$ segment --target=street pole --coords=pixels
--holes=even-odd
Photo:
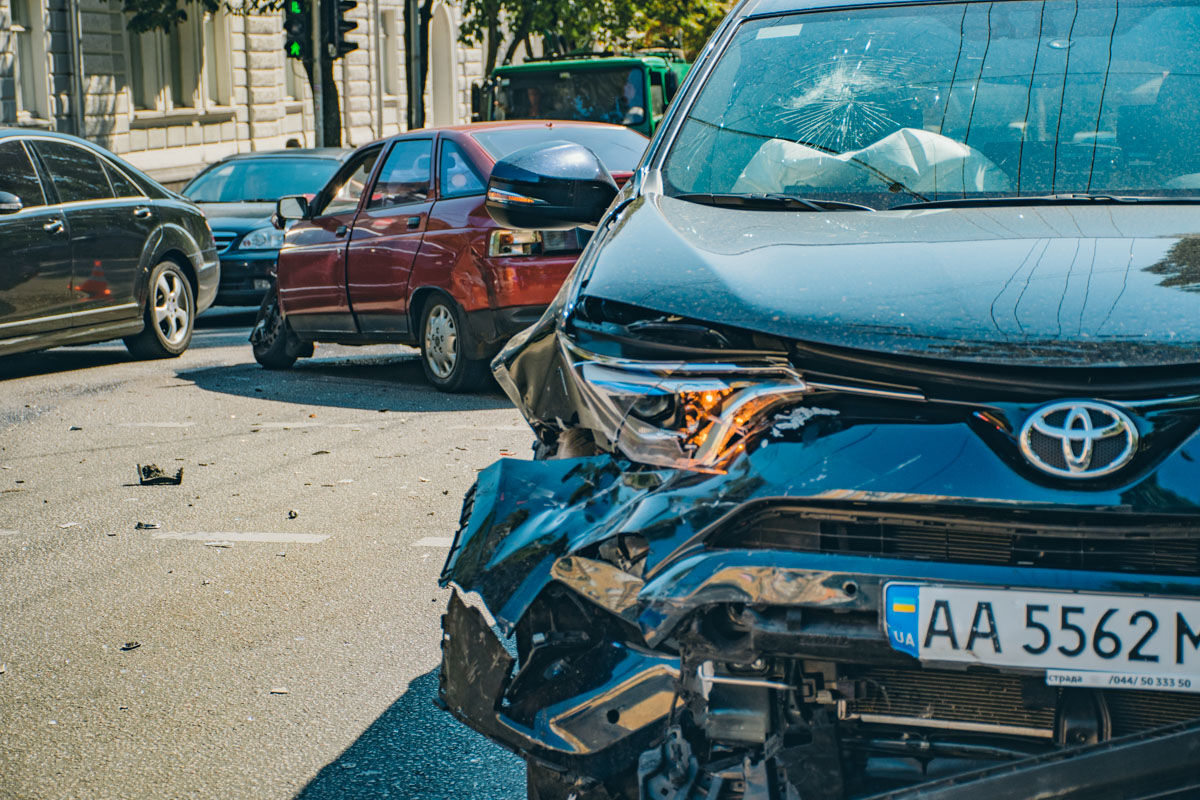
[[[321,0],[312,0],[310,7],[312,18],[311,24],[312,40],[312,77],[315,147],[325,147],[324,90],[322,62],[323,58],[323,39],[321,35],[321,21],[320,6]]]

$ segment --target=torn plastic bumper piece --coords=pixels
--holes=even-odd
[[[1156,798],[1184,798],[1200,796],[1200,719],[1083,747],[1061,750],[983,770],[958,775],[872,796],[866,800],[1007,800],[1011,798],[1038,798],[1042,800],[1134,800]]]
[[[526,757],[540,758],[599,777],[622,769],[662,734],[667,717],[676,701],[675,688],[679,673],[678,658],[640,652],[614,642],[607,646],[616,651],[587,670],[572,671],[574,681],[582,671],[587,686],[572,685],[570,696],[539,710],[531,725],[523,725],[506,714],[504,702],[513,685],[513,659],[479,611],[466,605],[456,592],[443,619],[443,661],[440,673],[439,702],[458,719],[493,740]],[[527,689],[553,696],[558,676],[549,671]]]

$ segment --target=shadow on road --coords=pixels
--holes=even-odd
[[[112,347],[62,348],[0,357],[0,381],[39,375],[47,375],[129,363],[132,359],[128,352],[119,341]]]
[[[198,368],[177,371],[178,378],[192,381],[202,389],[214,392],[297,404],[406,412],[497,409],[512,406],[495,383],[478,393],[451,395],[437,391],[426,381],[418,355],[394,352],[384,355],[342,356],[327,358],[301,359],[291,370],[281,371],[266,370],[255,364]]]
[[[0,357],[0,380],[55,374],[130,363],[134,361],[119,339],[94,344],[54,348],[47,350]],[[196,350],[214,347],[245,345],[249,353],[248,335],[257,315],[257,308],[232,308],[223,307],[203,313],[196,319],[195,332],[189,349]]]
[[[412,681],[407,691],[334,761],[324,767],[299,793],[295,800],[359,800],[363,798],[395,798],[403,800],[525,800],[524,763],[433,706],[438,684],[438,670],[433,670]]]

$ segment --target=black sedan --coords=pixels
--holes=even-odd
[[[188,348],[196,315],[212,304],[219,280],[219,265],[209,226],[196,207],[104,149],[77,138],[59,134],[0,128],[0,247],[7,255],[0,263],[0,355],[121,338],[136,358],[175,357]]]
[[[219,253],[222,275],[216,301],[220,305],[258,305],[270,283],[285,232],[272,227],[271,218],[277,200],[282,196],[303,195],[311,199],[332,176],[350,151],[336,148],[290,149],[234,155],[207,167],[183,188],[182,194],[200,206],[208,218]]]

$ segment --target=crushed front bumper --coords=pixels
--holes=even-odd
[[[459,719],[528,759],[601,781],[663,747],[681,724],[698,725],[732,745],[763,751],[771,745],[771,717],[779,707],[842,750],[804,754],[805,768],[827,776],[848,748],[891,747],[891,756],[865,758],[855,768],[880,779],[837,788],[817,797],[862,796],[864,787],[901,787],[1000,761],[1010,762],[1065,746],[1129,734],[1200,715],[1199,695],[1114,691],[1101,701],[1107,727],[1062,720],[1079,709],[1027,670],[926,667],[889,645],[880,617],[883,586],[893,581],[1200,598],[1200,575],[1182,570],[1172,575],[989,564],[796,544],[811,533],[789,529],[779,520],[931,519],[934,528],[954,518],[1062,522],[1066,515],[1131,531],[1139,517],[1129,511],[1075,503],[1066,513],[1047,488],[1023,499],[994,497],[986,470],[953,472],[961,497],[912,492],[930,476],[908,471],[901,487],[886,475],[863,481],[880,491],[844,490],[845,475],[788,462],[818,458],[821,447],[836,447],[843,462],[856,463],[856,445],[817,439],[800,446],[781,445],[749,454],[719,476],[639,467],[609,456],[536,462],[504,460],[482,472],[443,573],[443,582],[477,598],[496,624],[455,596],[444,620],[442,703]],[[928,459],[921,472],[953,471],[955,464]],[[644,779],[657,776],[651,759],[643,759]],[[497,635],[515,638],[517,653],[510,653]]]

